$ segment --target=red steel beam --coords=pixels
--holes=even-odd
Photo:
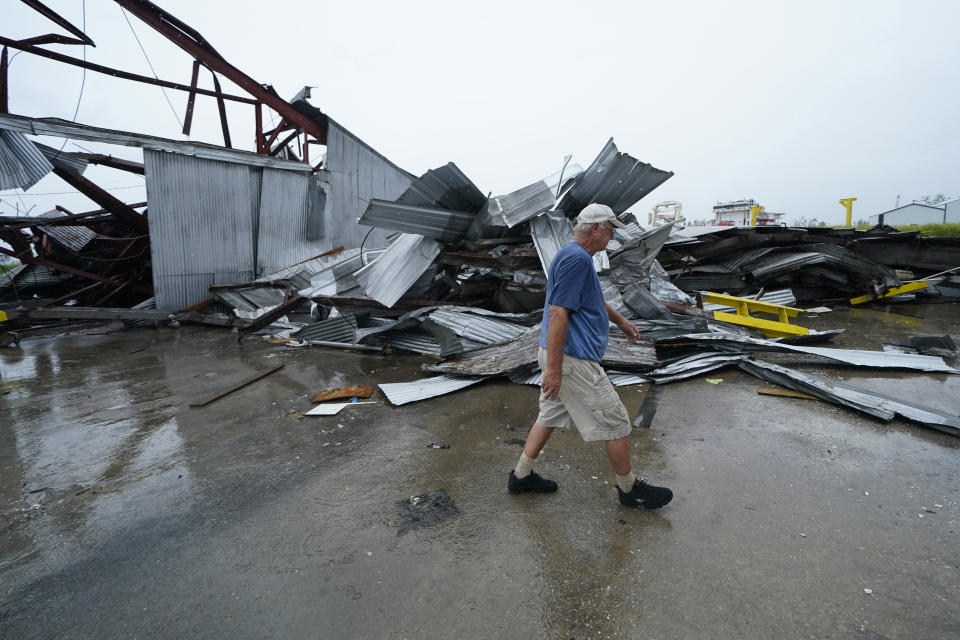
[[[0,36],[0,44],[46,58],[69,64],[115,77],[189,92],[194,91],[199,94],[214,97],[218,96],[217,92],[200,88],[194,89],[187,85],[135,74],[88,62],[81,59],[61,54],[38,47],[22,44],[15,40]],[[257,100],[251,98],[229,94],[220,94],[224,99],[247,104],[256,104]]]
[[[145,171],[144,165],[138,162],[117,158],[110,155],[78,152],[72,155],[83,158],[92,164],[102,165],[140,175],[144,175]]]
[[[118,4],[163,35],[213,71],[218,72],[287,119],[321,142],[326,142],[326,125],[298,111],[288,102],[283,99],[269,86],[259,83],[228,63],[198,32],[151,2],[144,0],[113,0]]]
[[[29,6],[49,19],[74,35],[84,43],[96,47],[94,41],[87,36],[82,30],[76,27],[68,21],[38,0],[20,0],[25,4]]]
[[[191,128],[194,108],[200,63],[194,59],[193,65],[191,83],[191,89],[188,98],[182,133],[189,136]]]
[[[60,34],[46,34],[20,40],[18,42],[23,45],[56,44],[81,45],[86,45],[87,43],[81,40],[75,38],[71,38]]]
[[[221,87],[217,76],[215,72],[212,72],[213,81],[215,89],[218,93],[217,100],[224,142],[224,146],[228,148],[232,148],[227,117],[225,103],[221,94]]]
[[[8,104],[8,85],[7,78],[8,56],[8,49],[5,45],[0,53],[0,113],[9,113]]]
[[[52,170],[62,179],[102,207],[118,219],[141,231],[148,231],[148,225],[145,217],[89,180],[75,173],[56,167]]]

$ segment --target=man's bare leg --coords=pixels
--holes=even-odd
[[[555,482],[541,478],[532,472],[533,463],[548,440],[554,429],[534,423],[527,436],[523,451],[515,469],[510,475],[508,489],[514,493],[529,491],[544,493],[556,491],[557,486]]]

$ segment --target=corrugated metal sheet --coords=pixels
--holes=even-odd
[[[26,136],[18,132],[0,128],[0,190],[15,189],[28,189],[53,170],[53,166]]]
[[[571,217],[577,215],[587,204],[594,203],[607,204],[618,216],[673,175],[673,173],[658,169],[649,164],[641,162],[625,153],[619,153],[612,137],[588,168],[561,197],[556,208],[565,212]]]
[[[374,261],[356,272],[355,276],[366,294],[386,307],[392,307],[414,283],[440,253],[440,243],[414,234],[403,234],[382,254]]]
[[[257,239],[256,274],[270,273],[312,257],[328,249],[329,242],[312,241],[308,240],[310,221],[308,216],[310,209],[307,197],[311,178],[304,174],[264,168],[261,182]]]
[[[727,333],[719,334],[707,333],[705,334],[684,334],[681,339],[707,344],[712,343],[747,351],[788,351],[820,356],[855,366],[878,368],[911,369],[933,372],[960,373],[960,371],[951,367],[940,357],[908,354],[902,354],[879,351],[828,348],[794,345]]]
[[[260,170],[239,164],[209,160],[173,153],[146,150],[144,154],[148,200],[150,204],[149,226],[155,292],[158,309],[178,310],[209,298],[208,288],[213,284],[248,282],[256,277],[254,255],[260,188]]]
[[[69,280],[71,276],[59,272],[55,273],[52,269],[43,265],[25,264],[17,267],[1,275],[0,278],[5,278],[9,281],[17,278],[16,288],[33,287],[43,287],[61,284],[64,280]]]
[[[467,387],[482,381],[487,378],[479,377],[468,378],[455,376],[442,375],[434,377],[406,383],[378,384],[379,388],[393,405],[401,405],[447,394]]]
[[[81,176],[88,166],[88,161],[72,153],[64,152],[49,146],[34,142],[36,147],[55,167],[65,169]]]
[[[83,226],[73,226],[47,225],[39,227],[48,235],[60,244],[77,254],[96,237],[96,234],[88,228]],[[67,215],[55,209],[39,215],[40,218],[55,218],[64,217]]]
[[[358,222],[373,227],[415,234],[449,243],[455,242],[463,238],[475,218],[475,214],[432,207],[412,205],[400,202],[390,202],[373,198]]]
[[[741,369],[764,380],[776,383],[791,389],[813,395],[823,400],[855,409],[887,421],[891,420],[898,415],[952,435],[960,436],[960,417],[943,413],[931,408],[900,400],[875,392],[855,387],[840,381],[818,377],[769,363],[749,359],[742,361],[739,365]]]
[[[385,331],[365,337],[363,341],[367,344],[382,346],[388,345],[393,348],[429,355],[443,357],[464,352],[464,343],[451,333],[441,334],[433,334],[417,329],[390,329]]]
[[[357,336],[357,320],[353,314],[345,314],[312,323],[307,325],[292,335],[302,340],[311,341],[321,341],[347,343],[355,343]]]
[[[387,233],[356,224],[356,220],[361,216],[368,202],[373,199],[394,200],[401,196],[414,180],[415,176],[399,168],[330,118],[329,123],[324,176],[328,183],[325,218],[326,242],[328,249],[338,246],[360,247],[362,242],[364,249],[386,247],[389,243]]]
[[[264,156],[251,152],[227,148],[205,143],[179,141],[146,135],[88,126],[57,119],[33,118],[8,114],[0,114],[0,127],[25,134],[94,141],[148,149],[155,151],[173,152],[192,157],[256,167],[269,167],[306,173],[312,172],[312,167],[304,163]]]

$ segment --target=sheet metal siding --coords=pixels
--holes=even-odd
[[[145,150],[144,157],[148,201],[154,286],[158,309],[179,310],[211,297],[207,288],[214,284],[250,281],[254,279],[254,221],[256,217],[260,170],[239,164],[204,159],[173,153]]]
[[[938,207],[933,207],[914,205],[909,205],[895,211],[886,213],[884,219],[884,223],[891,226],[900,225],[943,224],[945,216],[945,210]]]
[[[34,145],[34,144],[21,133],[0,129],[0,190],[20,188],[25,190],[31,187],[53,170],[53,166]]]
[[[364,249],[385,247],[389,244],[387,231],[373,230],[365,242],[364,237],[371,228],[356,223],[371,199],[396,200],[412,183],[415,177],[394,165],[335,122],[330,119],[328,130],[326,169],[324,176],[329,184],[324,222],[325,238],[331,248],[336,246],[357,247],[364,243]]]
[[[262,172],[260,195],[257,258],[257,274],[272,273],[290,265],[313,257],[331,248],[329,240],[307,241],[309,224],[309,203],[307,197],[311,180],[308,175],[266,168]]]

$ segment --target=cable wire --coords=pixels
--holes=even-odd
[[[84,66],[82,73],[82,81],[74,113],[70,120],[75,121],[79,110],[85,86],[86,73],[86,69]],[[85,9],[86,5],[86,0],[82,0],[82,31],[86,34],[86,13]],[[68,138],[65,138],[55,158],[62,152],[68,142]],[[86,63],[87,55],[87,45],[84,44],[82,48],[83,59]]]
[[[153,74],[155,79],[160,80],[137,34],[124,9],[121,6],[120,9],[137,43],[147,62],[150,69]],[[175,118],[182,129],[183,124],[171,102],[165,88],[161,86],[160,88]]]

